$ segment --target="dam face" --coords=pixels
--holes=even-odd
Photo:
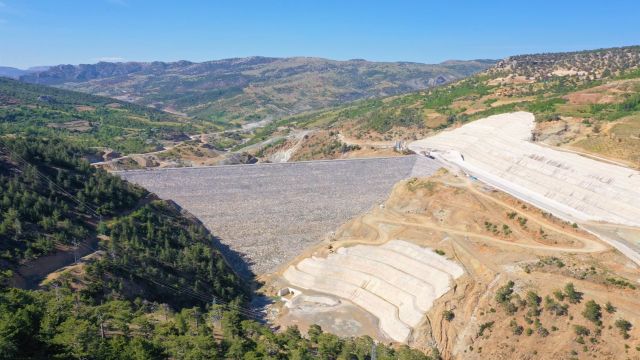
[[[310,245],[318,241],[351,218],[362,213],[385,200],[395,183],[409,177],[430,176],[440,167],[438,161],[418,156],[403,157],[316,161],[286,163],[222,166],[118,172],[122,178],[142,186],[164,199],[172,200],[199,219],[221,242],[228,259],[240,274],[245,276],[258,275],[271,272],[292,259]]]

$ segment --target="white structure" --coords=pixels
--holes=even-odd
[[[456,263],[436,254],[431,250],[405,241],[393,240],[381,246],[370,246],[360,245],[340,249],[326,258],[308,258],[287,269],[284,274],[285,279],[296,287],[327,293],[347,300],[357,305],[378,318],[380,329],[392,339],[399,342],[406,342],[412,331],[423,319],[424,315],[431,307],[434,301],[448,291],[452,281],[464,273],[463,269]]]
[[[594,160],[575,154],[540,146],[530,141],[535,124],[533,113],[517,112],[492,116],[473,122],[451,131],[445,131],[435,136],[410,143],[409,148],[417,153],[431,153],[446,161],[457,165],[468,173],[487,183],[569,221],[602,221],[617,224],[640,226],[640,173],[631,169]]]

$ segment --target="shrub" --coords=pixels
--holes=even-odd
[[[580,325],[574,325],[573,328],[576,335],[581,336],[586,336],[590,335],[590,330],[584,326]]]
[[[454,319],[455,315],[453,311],[449,310],[445,310],[444,312],[443,310],[443,318],[448,321],[452,321]]]
[[[608,302],[605,304],[605,308],[607,312],[611,314],[616,312],[618,310],[610,303],[612,302]]]
[[[541,299],[536,292],[532,291],[528,291],[526,296],[527,298],[527,305],[532,308],[536,308],[540,305]]]
[[[495,298],[498,303],[503,304],[507,302],[511,299],[511,295],[513,294],[513,286],[515,285],[513,281],[509,281],[507,284],[499,288],[496,293]]]
[[[574,304],[579,303],[581,302],[582,298],[582,293],[577,291],[574,286],[573,283],[567,283],[565,286],[564,291],[570,303]]]
[[[546,295],[545,300],[545,309],[551,313],[557,316],[563,316],[568,314],[568,305],[566,304],[561,304],[555,301],[550,297]]]
[[[618,328],[620,332],[624,337],[625,339],[629,338],[629,336],[628,331],[632,329],[632,324],[628,321],[624,319],[619,319],[615,321],[614,325]]]
[[[602,315],[601,310],[601,306],[598,304],[593,300],[589,300],[585,305],[585,308],[582,314],[585,318],[598,325],[602,324],[601,323],[601,319]]]
[[[549,331],[545,328],[543,327],[539,327],[537,331],[538,335],[542,336],[543,337],[547,337],[549,335]]]
[[[522,334],[524,330],[523,326],[519,325],[515,319],[513,319],[510,324],[510,326],[514,335],[518,335],[518,336]]]
[[[493,327],[494,323],[494,321],[489,321],[491,322],[488,322],[481,324],[479,329],[478,332],[478,336],[483,336],[485,330],[490,329]]]

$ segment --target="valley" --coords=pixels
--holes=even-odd
[[[167,63],[159,62],[143,63],[139,62],[119,63],[102,62],[97,64],[63,65],[50,67],[44,71],[22,75],[19,79],[26,82],[58,86],[66,89],[101,95],[169,111],[184,113],[197,119],[209,121],[225,127],[241,126],[262,121],[267,122],[288,115],[340,104],[359,99],[393,95],[428,88],[457,80],[493,65],[492,60],[454,61],[435,65],[401,62],[395,63],[371,62],[363,60],[338,61],[308,57],[277,58],[261,57],[246,57],[211,61],[199,63],[184,61]]]
[[[629,46],[572,52],[517,55],[500,60],[447,61],[433,65],[407,62],[338,61],[311,57],[248,57],[199,62],[102,62],[79,65],[57,65],[30,70],[0,69],[15,79],[0,79],[0,358],[57,358],[266,359],[391,359],[637,359],[640,349],[640,191],[640,46]]]

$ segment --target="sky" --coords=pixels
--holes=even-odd
[[[612,0],[608,1],[576,0],[503,1],[403,0],[388,1],[332,0],[191,1],[141,0],[0,0],[0,65],[22,68],[43,65],[93,63],[100,61],[174,61],[179,60],[202,61],[243,56],[315,56],[340,60],[359,58],[375,61],[406,61],[435,63],[451,59],[497,59],[512,55],[528,53],[567,51],[640,44],[640,1]]]

